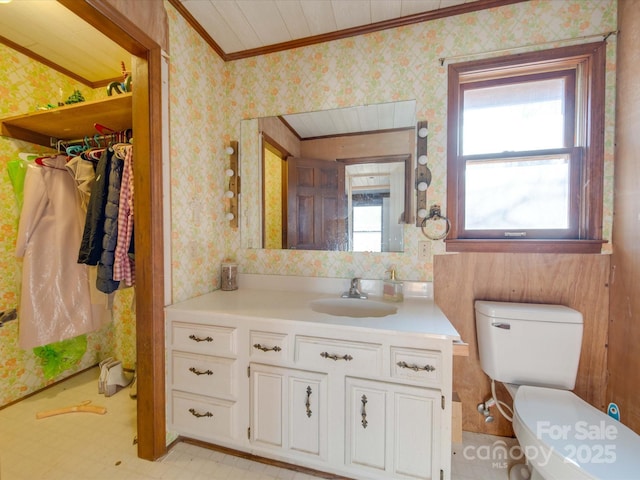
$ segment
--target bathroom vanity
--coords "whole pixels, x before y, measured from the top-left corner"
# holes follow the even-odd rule
[[[418,283],[405,287],[405,301],[388,309],[375,295],[366,300],[339,299],[341,291],[348,289],[348,280],[252,275],[241,275],[239,291],[217,291],[167,307],[168,429],[184,436],[264,457],[357,479],[450,479],[452,370],[453,343],[460,340],[458,333],[429,296],[430,284]],[[363,282],[363,291],[376,293],[381,285]],[[363,302],[355,309],[340,300]],[[357,309],[371,301],[363,314]]]

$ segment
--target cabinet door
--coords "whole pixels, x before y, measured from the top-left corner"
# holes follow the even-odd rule
[[[294,371],[289,375],[289,413],[288,417],[289,437],[289,449],[325,458],[326,454],[327,437],[326,398],[326,374],[316,374],[312,372]]]
[[[325,459],[327,454],[327,378],[326,374],[288,369],[258,364],[250,364],[251,386],[251,439],[253,443],[290,450]]]
[[[387,389],[384,383],[368,382],[363,381],[356,383],[347,378],[347,420],[348,424],[347,443],[347,454],[346,463],[360,465],[383,471],[386,470],[387,462],[386,458],[387,430],[387,406],[388,400]]]
[[[438,479],[440,467],[437,463],[439,456],[440,419],[442,415],[440,391],[436,390],[390,383],[347,378],[347,444],[346,461],[347,465],[357,465],[383,473],[390,478],[423,479]]]
[[[421,479],[439,478],[440,466],[436,464],[439,457],[440,420],[442,413],[440,392],[436,390],[412,387],[403,387],[393,391],[393,420],[391,425],[394,438],[393,445],[393,478],[400,478],[407,477]]]
[[[271,446],[284,447],[283,428],[283,423],[286,392],[284,388],[286,384],[286,374],[280,369],[263,366],[251,365],[251,440],[256,443],[261,443]]]

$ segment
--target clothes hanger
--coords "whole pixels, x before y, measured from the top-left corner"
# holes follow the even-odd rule
[[[19,158],[25,161],[30,162],[34,161],[39,155],[40,154],[24,152],[19,152],[19,155],[18,153]]]
[[[54,156],[46,156],[42,157],[39,157],[35,158],[35,163],[43,167],[45,167],[59,170],[66,171],[66,169],[64,168],[60,168],[50,164],[46,163],[46,161],[56,157]]]

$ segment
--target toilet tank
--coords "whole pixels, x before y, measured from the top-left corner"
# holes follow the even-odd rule
[[[570,390],[574,388],[581,349],[583,322],[582,314],[568,307],[560,305],[497,302],[476,300],[475,304],[477,337],[481,367],[490,378],[506,383],[521,385],[536,385]]]

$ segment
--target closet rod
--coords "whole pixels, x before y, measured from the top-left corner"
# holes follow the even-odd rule
[[[124,143],[130,142],[132,138],[132,129],[127,129],[127,130],[110,133],[109,134],[88,136],[81,139],[73,139],[67,140],[54,137],[50,137],[50,144],[51,148],[56,148],[60,145],[70,146],[72,145],[89,143],[99,141],[111,141],[124,138],[125,142]]]

